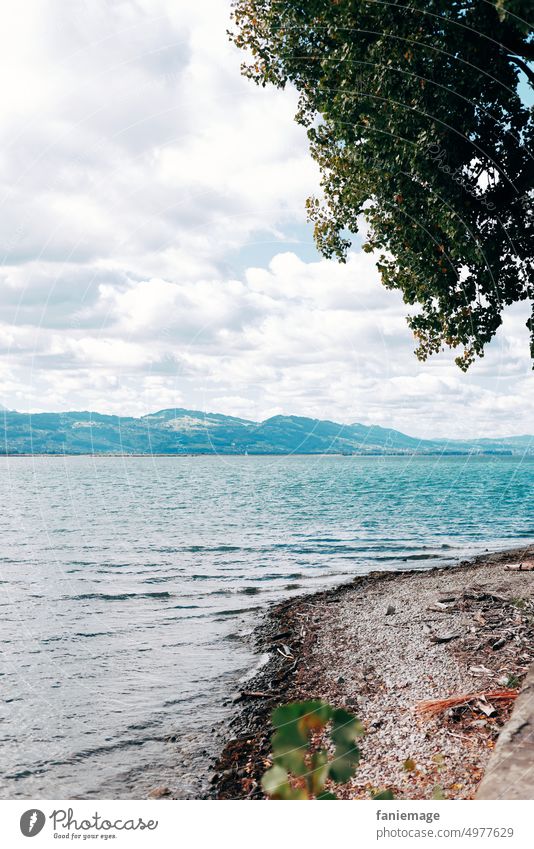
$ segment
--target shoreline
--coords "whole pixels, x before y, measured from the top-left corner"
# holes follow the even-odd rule
[[[298,699],[321,698],[355,713],[366,726],[360,768],[341,794],[345,798],[370,798],[375,791],[390,787],[397,798],[430,799],[437,788],[444,798],[473,799],[502,726],[509,718],[513,702],[458,709],[426,722],[415,717],[414,708],[418,700],[511,687],[518,688],[534,659],[534,572],[506,571],[505,565],[534,557],[534,544],[484,555],[451,566],[396,572],[373,572],[331,589],[286,600],[269,608],[252,636],[256,654],[265,656],[265,664],[250,678],[234,701],[237,711],[228,728],[227,741],[215,767],[209,799],[262,799],[260,781],[270,754],[271,712],[279,704]],[[413,760],[415,769],[407,771],[403,764]]]
[[[314,452],[293,451],[289,452],[275,451],[254,451],[242,452],[220,451],[164,452],[127,452],[0,452],[0,457],[10,458],[46,458],[87,457],[100,459],[105,458],[144,458],[165,457],[169,458],[186,457],[276,457],[284,458],[299,457],[321,457],[366,458],[376,457],[407,458],[411,459],[436,457],[445,458],[499,458],[515,458],[519,457],[523,460],[534,457],[534,452],[516,452],[512,450],[494,451],[446,451],[442,450],[422,452],[413,451],[363,452],[336,452],[332,451]]]

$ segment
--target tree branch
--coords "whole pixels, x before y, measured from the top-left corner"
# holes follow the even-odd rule
[[[534,87],[534,72],[527,63],[517,56],[513,55],[509,55],[509,57],[524,73],[527,77],[531,85]]]
[[[530,61],[534,61],[534,41],[527,42],[519,38],[517,39],[513,39],[513,43],[508,43],[508,46],[503,45],[508,51],[517,54],[525,60]],[[506,40],[509,42],[509,39]]]

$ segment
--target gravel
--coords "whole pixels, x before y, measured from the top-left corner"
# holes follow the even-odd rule
[[[534,571],[508,572],[505,565],[534,559],[534,547],[481,557],[455,567],[395,573],[373,573],[330,591],[291,600],[273,609],[258,633],[258,650],[270,652],[270,660],[253,681],[246,683],[249,691],[267,695],[250,701],[243,695],[244,707],[234,723],[234,736],[221,756],[214,792],[219,798],[261,798],[260,778],[269,756],[270,714],[274,705],[301,698],[321,698],[352,710],[365,724],[361,763],[353,780],[338,794],[346,798],[367,798],[388,787],[399,798],[473,798],[500,729],[511,711],[510,703],[457,708],[431,720],[422,720],[415,712],[417,701],[509,687],[517,688],[534,657]],[[292,654],[286,658],[276,651],[277,632]]]

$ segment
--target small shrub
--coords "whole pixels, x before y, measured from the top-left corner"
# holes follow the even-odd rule
[[[334,800],[338,797],[332,792],[325,789],[326,782],[344,783],[354,775],[360,756],[360,752],[356,742],[364,733],[363,726],[357,718],[343,709],[335,708],[320,700],[289,703],[278,708],[273,713],[272,722],[275,729],[272,739],[272,767],[263,775],[262,786],[264,791],[271,799],[288,800],[303,800],[307,799]],[[313,748],[312,734],[326,730],[327,726],[334,749],[333,758],[325,748]]]

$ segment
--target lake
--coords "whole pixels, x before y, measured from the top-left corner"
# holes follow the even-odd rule
[[[245,639],[269,602],[343,582],[374,569],[429,568],[485,551],[521,545],[534,540],[534,458],[506,457],[204,457],[5,457],[0,459],[0,485],[3,509],[0,518],[0,794],[2,798],[142,798],[150,788],[167,784],[189,798],[202,792],[202,777],[232,707],[228,702],[256,660]]]

